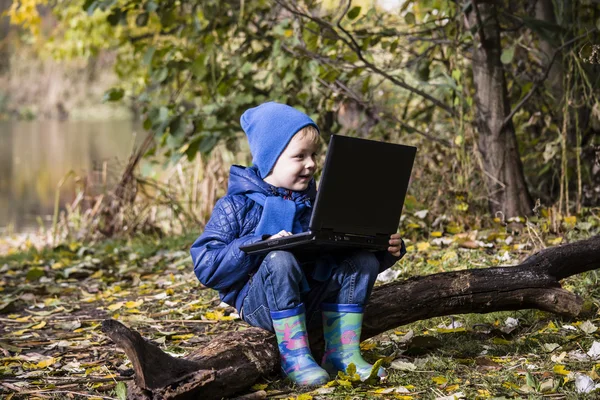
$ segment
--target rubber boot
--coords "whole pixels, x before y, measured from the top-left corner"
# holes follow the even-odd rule
[[[350,363],[355,364],[357,373],[363,381],[369,377],[373,366],[364,360],[361,354],[360,347],[360,339],[363,317],[363,307],[355,304],[339,304],[323,303],[321,305],[323,320],[323,326],[325,342],[325,353],[321,365],[329,374],[334,374],[338,371],[345,371]],[[377,375],[382,378],[388,376],[384,369],[380,367]]]
[[[296,384],[304,386],[315,385],[322,385],[328,382],[329,376],[325,370],[318,365],[311,354],[309,345],[305,319],[305,309],[303,304],[292,309],[277,311],[272,311],[271,315],[280,353],[281,361],[281,367],[283,374]]]

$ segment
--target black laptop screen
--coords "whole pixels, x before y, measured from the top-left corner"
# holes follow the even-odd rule
[[[416,151],[415,147],[335,135],[331,139],[319,188],[316,207],[311,221],[311,230],[330,229],[340,233],[364,235],[389,234],[396,232],[409,182]]]

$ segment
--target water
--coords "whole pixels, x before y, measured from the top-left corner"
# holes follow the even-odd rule
[[[38,229],[41,221],[45,226],[49,226],[54,210],[55,195],[60,192],[60,206],[63,210],[66,203],[71,203],[76,195],[76,187],[82,187],[85,183],[88,194],[96,194],[109,189],[119,177],[133,148],[143,140],[145,134],[133,121],[120,121],[0,121],[0,235],[4,232],[26,232]],[[59,190],[58,186],[61,180],[65,181]]]

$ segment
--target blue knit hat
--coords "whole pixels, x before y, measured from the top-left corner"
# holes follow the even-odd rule
[[[265,178],[270,173],[279,157],[295,134],[304,127],[311,125],[318,129],[317,125],[310,117],[290,106],[274,102],[268,102],[245,111],[242,115],[240,120],[242,128],[247,136],[253,158],[252,162],[258,167],[261,178]]]

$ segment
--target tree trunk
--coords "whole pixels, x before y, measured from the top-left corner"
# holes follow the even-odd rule
[[[561,288],[559,281],[569,276],[600,268],[600,235],[586,240],[544,250],[530,257],[518,266],[468,270],[436,274],[388,284],[375,288],[366,310],[363,326],[362,340],[404,324],[433,317],[463,313],[480,313],[533,308],[570,316],[577,316],[582,311],[583,299]],[[275,372],[279,362],[277,345],[273,333],[257,328],[224,333],[203,348],[184,359],[173,358],[115,320],[105,320],[102,329],[127,354],[133,365],[136,379],[129,386],[129,396],[133,399],[219,399],[248,388],[262,376]],[[311,329],[310,336],[314,354],[317,359],[323,345],[321,332]]]
[[[507,217],[531,215],[533,203],[526,184],[512,120],[504,122],[510,114],[510,104],[501,59],[500,31],[497,16],[497,10],[494,2],[481,2],[471,1],[472,6],[465,16],[466,29],[474,28],[473,58],[472,62],[473,78],[475,87],[476,121],[479,133],[478,145],[483,161],[484,172],[488,191],[490,209],[493,214],[500,211]]]

